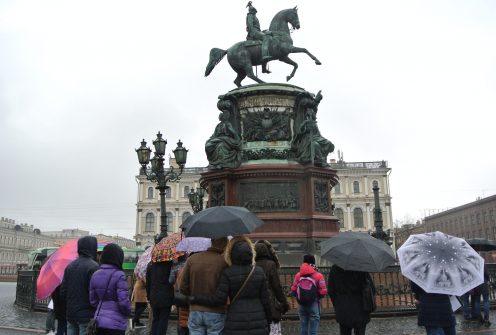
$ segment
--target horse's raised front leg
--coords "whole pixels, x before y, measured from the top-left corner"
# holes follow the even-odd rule
[[[289,51],[289,53],[305,53],[313,60],[314,60],[316,65],[321,65],[322,63],[312,54],[305,48],[302,48],[293,46]]]
[[[298,67],[298,64],[292,60],[286,55],[286,56],[279,59],[281,61],[288,64],[293,66],[293,70],[289,76],[286,77],[287,81],[289,81],[294,75]]]

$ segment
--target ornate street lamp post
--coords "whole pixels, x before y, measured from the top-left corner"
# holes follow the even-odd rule
[[[165,201],[166,196],[167,182],[171,181],[173,182],[179,180],[185,165],[188,151],[182,145],[183,143],[179,140],[177,144],[177,148],[173,151],[176,162],[179,166],[180,170],[178,172],[171,166],[168,170],[164,169],[164,158],[167,141],[162,138],[162,134],[158,131],[157,138],[153,142],[155,149],[154,156],[150,160],[151,149],[146,146],[147,142],[143,139],[139,148],[135,150],[137,153],[139,162],[142,167],[141,171],[145,174],[148,180],[157,183],[156,189],[159,189],[160,199],[160,233],[157,240],[160,240],[167,235],[168,226],[167,228],[166,204]],[[150,163],[150,168],[148,167],[148,163]]]
[[[379,198],[379,187],[376,185],[373,186],[374,199],[375,203],[374,212],[374,220],[375,232],[372,233],[372,236],[378,239],[382,240],[388,244],[391,245],[390,238],[389,234],[388,234],[383,230],[383,226],[382,211],[380,207]]]
[[[190,192],[188,194],[189,201],[194,213],[198,213],[199,211],[203,210],[203,200],[205,193],[205,189],[198,187],[196,191],[192,188]]]

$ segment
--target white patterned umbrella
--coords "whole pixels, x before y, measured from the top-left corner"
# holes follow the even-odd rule
[[[148,265],[151,260],[151,253],[153,249],[153,247],[149,247],[139,256],[134,272],[137,277],[144,280],[146,277],[146,270]]]
[[[468,291],[484,282],[484,260],[465,240],[436,231],[431,233],[411,235],[407,240],[397,251],[402,274],[406,277],[414,282],[427,292],[460,296]]]

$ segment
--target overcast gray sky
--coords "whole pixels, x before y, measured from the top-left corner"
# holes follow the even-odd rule
[[[211,135],[217,122],[217,96],[234,88],[234,74],[226,60],[222,61],[207,79],[203,77],[211,47],[226,48],[245,38],[246,0],[202,1],[13,1],[0,0],[0,215],[31,224],[44,230],[74,228],[132,237],[135,231],[136,176],[138,169],[135,150],[142,138],[153,140],[158,129],[166,135],[169,153],[179,138],[189,150],[187,167],[206,166],[204,142]],[[306,55],[291,55],[300,66],[290,83],[315,93],[321,89],[324,97],[319,109],[318,119],[321,133],[343,151],[345,161],[387,160],[392,170],[390,178],[394,219],[423,218],[425,210],[451,208],[496,193],[496,156],[493,152],[496,104],[496,2],[491,0],[361,1],[313,1],[253,0],[263,29],[267,29],[277,11],[298,5],[301,29],[293,33],[294,45],[308,48],[324,65],[316,66]],[[272,75],[260,75],[266,82],[284,82],[291,69],[287,64],[271,62]]]

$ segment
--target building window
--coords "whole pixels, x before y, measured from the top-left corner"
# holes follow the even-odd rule
[[[340,184],[339,183],[335,185],[334,188],[335,194],[340,194],[341,192],[340,188]]]
[[[170,212],[166,212],[166,216],[167,230],[169,232],[173,231],[173,214]]]
[[[182,222],[184,222],[190,215],[191,217],[191,213],[189,212],[184,212],[182,216]]]
[[[481,223],[480,217],[480,213],[477,213],[476,216],[476,223],[479,224]]]
[[[184,196],[185,198],[188,197],[188,193],[190,192],[190,188],[189,186],[185,186],[184,189]]]
[[[154,195],[153,187],[149,187],[148,189],[147,196],[148,199],[153,199]]]
[[[154,229],[155,223],[155,215],[152,213],[147,213],[145,221],[145,232],[153,232],[156,230]]]
[[[338,219],[339,220],[340,228],[344,228],[344,213],[342,209],[340,208],[338,208],[334,210],[335,215]]]
[[[363,218],[363,212],[361,208],[355,208],[353,211],[354,223],[354,227],[357,228],[362,228],[364,227]]]
[[[353,193],[360,193],[360,186],[358,181],[354,181],[353,184]]]
[[[169,187],[167,187],[165,191],[165,194],[166,198],[171,198],[172,192],[171,193],[171,188]]]

